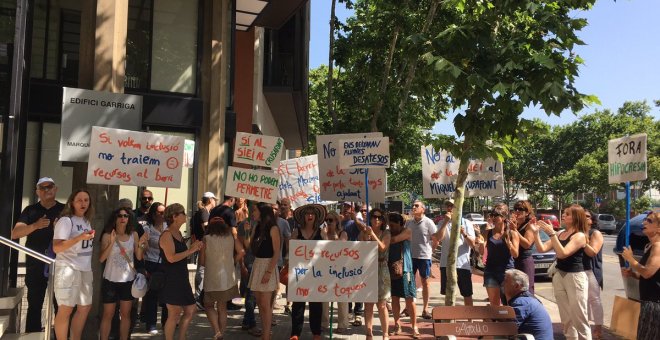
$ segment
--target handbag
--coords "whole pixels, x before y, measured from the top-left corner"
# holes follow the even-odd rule
[[[402,242],[401,247],[401,257],[399,260],[391,262],[388,263],[388,266],[390,274],[390,279],[395,280],[401,279],[403,276],[403,250],[404,246]]]
[[[557,263],[556,259],[555,262],[554,260],[548,269],[547,272],[548,277],[551,278],[552,278],[557,271],[556,265]]]
[[[144,297],[149,287],[146,277],[142,274],[137,272],[138,271],[134,268],[132,260],[128,256],[124,248],[119,242],[118,238],[116,238],[115,242],[120,249],[120,254],[124,257],[133,273],[135,273],[135,277],[132,284],[131,293],[134,298],[138,299]]]
[[[289,269],[288,264],[285,264],[279,273],[279,282],[284,285],[288,285],[288,275]]]

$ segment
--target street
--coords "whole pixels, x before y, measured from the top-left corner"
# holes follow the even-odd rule
[[[604,235],[603,254],[603,262],[604,288],[601,292],[601,299],[604,311],[604,323],[608,328],[610,325],[614,296],[617,295],[625,297],[625,294],[620,272],[618,258],[613,252],[616,240],[616,234],[611,235]],[[546,277],[536,276],[535,289],[536,294],[556,303],[552,288],[552,284],[550,279]]]

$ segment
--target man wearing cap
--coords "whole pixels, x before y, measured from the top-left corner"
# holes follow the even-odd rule
[[[473,288],[471,278],[470,253],[470,249],[475,246],[476,237],[473,226],[471,222],[461,217],[460,235],[458,241],[458,251],[456,261],[457,281],[461,296],[463,296],[465,306],[473,306]],[[441,294],[446,296],[447,268],[447,261],[449,253],[449,248],[451,229],[452,225],[451,220],[452,213],[454,206],[454,201],[451,199],[445,201],[446,212],[443,218],[438,225],[438,229],[435,236],[442,244],[442,249],[440,261],[441,279]]]
[[[419,271],[422,285],[423,302],[422,317],[426,319],[432,319],[431,315],[428,311],[429,291],[429,278],[431,274],[432,257],[435,241],[436,226],[431,219],[425,216],[425,204],[417,199],[413,204],[412,209],[413,218],[409,219],[404,226],[412,231],[411,242],[411,252],[413,264],[413,276]]]
[[[11,239],[19,239],[27,235],[25,246],[43,255],[53,241],[54,223],[62,212],[64,205],[56,200],[57,187],[53,179],[48,177],[44,177],[39,179],[36,185],[36,192],[39,202],[28,206],[22,211],[11,233]],[[30,256],[26,256],[26,267],[25,284],[28,289],[27,295],[28,307],[26,322],[26,332],[42,332],[41,315],[48,279],[44,274],[44,264]]]

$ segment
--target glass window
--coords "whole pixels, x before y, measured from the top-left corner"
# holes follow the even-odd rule
[[[9,106],[9,99],[11,84],[11,76],[14,32],[15,28],[16,1],[10,0],[0,0],[0,118],[8,114]],[[2,137],[2,129],[0,129],[0,137]],[[0,128],[4,127],[0,124]]]
[[[180,0],[129,0],[129,6],[127,44],[126,79],[125,84],[126,88],[143,89],[149,89],[169,92],[194,94],[196,92],[197,68],[198,1]],[[144,47],[150,45],[150,49]]]

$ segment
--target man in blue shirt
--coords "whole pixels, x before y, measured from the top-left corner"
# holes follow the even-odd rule
[[[513,269],[505,271],[505,279],[503,285],[505,295],[509,305],[515,310],[516,316],[516,323],[518,326],[518,332],[533,335],[535,339],[548,340],[553,339],[553,333],[552,322],[548,313],[540,301],[528,292],[529,286],[529,280],[527,274],[519,270]]]

